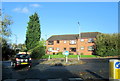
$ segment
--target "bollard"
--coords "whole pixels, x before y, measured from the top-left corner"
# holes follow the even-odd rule
[[[120,81],[120,60],[115,59],[111,59],[110,61],[109,59],[109,81]]]

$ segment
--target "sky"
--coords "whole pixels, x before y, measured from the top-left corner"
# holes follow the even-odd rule
[[[17,44],[22,43],[22,45],[25,41],[26,37],[27,24],[29,21],[29,16],[30,16],[36,12],[38,13],[41,27],[41,38],[44,38],[45,40],[51,36],[54,35],[73,34],[77,34],[80,32],[92,32],[111,33],[117,33],[118,31],[118,3],[116,2],[4,2],[3,1],[2,6],[3,13],[11,16],[14,22],[10,27],[13,34],[11,37],[9,37],[11,41],[11,43],[16,43],[16,35],[17,37]],[[78,23],[79,21],[80,25],[78,25]]]

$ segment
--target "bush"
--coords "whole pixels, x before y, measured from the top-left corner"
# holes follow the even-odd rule
[[[2,60],[8,60],[12,58],[12,56],[16,54],[16,51],[10,48],[10,46],[5,39],[2,39],[2,50],[1,48],[2,52]]]
[[[43,46],[37,46],[39,47],[35,47],[32,51],[31,56],[31,58],[35,59],[39,59],[40,58],[44,55],[45,55],[45,47]]]
[[[63,55],[62,52],[58,52],[57,55]]]
[[[49,55],[44,55],[43,54],[42,59],[48,59]]]
[[[69,53],[69,55],[74,55],[74,53]]]
[[[81,53],[81,55],[84,55],[84,53]]]

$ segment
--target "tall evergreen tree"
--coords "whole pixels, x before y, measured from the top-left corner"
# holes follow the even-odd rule
[[[33,15],[28,18],[31,20],[29,20],[27,28],[26,37],[26,41],[25,41],[27,49],[29,50],[35,48],[39,42],[40,40],[41,34],[40,27],[40,23],[39,18],[37,13],[34,13]]]

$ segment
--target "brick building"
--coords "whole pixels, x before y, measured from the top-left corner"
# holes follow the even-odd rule
[[[100,33],[98,32],[86,32],[84,33],[77,34],[67,35],[54,35],[47,39],[46,44],[46,50],[47,54],[57,54],[59,52],[63,52],[65,50],[69,51],[71,54],[76,54],[74,55],[78,54],[82,54],[81,53],[85,55],[92,55],[94,52],[93,53],[94,49],[94,45],[95,45],[94,41],[96,38],[96,36]]]

